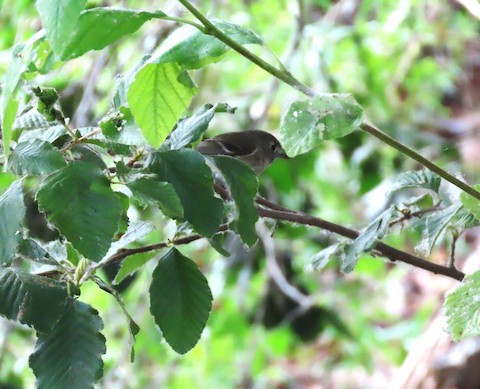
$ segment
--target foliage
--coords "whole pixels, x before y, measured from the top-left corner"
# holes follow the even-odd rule
[[[373,337],[373,330],[361,318],[345,325],[336,309],[354,310],[335,303],[335,293],[310,301],[307,294],[319,287],[298,274],[298,268],[284,263],[280,282],[269,264],[269,247],[285,240],[284,251],[311,258],[307,265],[315,270],[367,273],[384,272],[363,260],[370,254],[392,258],[379,240],[389,239],[401,224],[408,239],[422,235],[416,247],[426,256],[447,239],[457,240],[464,231],[479,224],[478,198],[464,192],[459,196],[442,189],[440,175],[399,162],[389,148],[378,148],[363,137],[368,117],[383,124],[388,116],[400,118],[412,108],[424,112],[441,107],[439,101],[425,102],[450,87],[454,74],[438,70],[439,64],[422,57],[403,75],[393,64],[404,60],[402,36],[412,33],[399,22],[397,34],[377,34],[368,20],[371,4],[363,3],[358,11],[358,26],[330,26],[310,19],[309,27],[292,47],[299,57],[291,62],[292,74],[275,58],[265,42],[272,42],[273,51],[285,50],[277,36],[285,33],[285,13],[269,5],[251,4],[250,16],[265,36],[231,22],[195,14],[197,20],[173,17],[160,10],[126,9],[99,6],[83,1],[37,0],[33,17],[41,20],[43,30],[29,32],[14,46],[8,35],[15,26],[13,20],[0,35],[0,43],[10,56],[1,88],[0,111],[3,147],[0,206],[0,312],[4,317],[35,329],[38,339],[29,361],[39,388],[91,388],[104,374],[104,367],[111,367],[107,331],[121,330],[129,336],[129,357],[133,358],[133,348],[149,344],[166,366],[178,361],[167,349],[155,350],[160,341],[158,334],[142,333],[129,312],[148,293],[150,316],[173,351],[202,361],[205,370],[228,359],[229,367],[203,386],[230,386],[235,349],[250,350],[244,335],[249,329],[248,314],[265,294],[265,312],[278,314],[279,320],[267,318],[262,322],[267,329],[285,321],[264,285],[275,284],[274,293],[284,295],[291,331],[281,326],[265,335],[267,350],[252,350],[252,375],[267,371],[268,353],[283,355],[307,335],[301,332],[303,318],[315,335],[329,328],[341,342],[352,342],[360,332]],[[209,128],[231,129],[234,121],[251,124],[250,110],[241,95],[246,83],[260,87],[252,108],[265,107],[256,118],[258,124],[267,119],[269,109],[278,113],[273,120],[280,124],[280,141],[292,160],[276,162],[266,174],[282,201],[294,210],[264,201],[257,195],[267,188],[246,164],[226,156],[207,158],[194,149]],[[99,61],[104,49],[128,62],[113,91],[111,68],[102,102],[91,107],[93,119],[80,125],[75,106],[68,108],[66,90],[70,83],[68,70],[93,58]],[[231,279],[215,280],[215,265],[213,250],[184,246],[202,238],[223,255],[238,255],[231,242],[255,249],[258,239],[264,246],[267,266],[242,263],[250,278],[249,293],[234,297]],[[445,306],[453,339],[477,334],[476,272],[449,296]],[[372,221],[359,232],[315,218],[313,214],[362,227],[350,200],[381,184],[383,178],[391,180],[385,199],[373,202]],[[138,41],[137,30],[159,23],[181,23],[163,35],[156,51],[147,56],[128,45]],[[126,318],[126,326],[100,317],[109,315],[97,306],[105,295],[112,295]],[[340,241],[318,243],[300,224],[319,227],[344,236]],[[262,96],[274,77],[296,88],[271,98]],[[359,341],[350,357],[369,367],[369,353]],[[262,234],[260,213],[283,223]],[[41,233],[30,222],[30,202],[38,204]],[[116,290],[134,277],[142,278],[132,286],[132,295],[122,295]],[[436,267],[457,280],[463,275],[452,265]],[[385,23],[394,6],[387,3],[384,14],[377,8],[377,23]],[[426,47],[435,27],[421,19]],[[351,285],[351,306],[362,305],[362,294]],[[262,13],[275,9],[278,26],[271,26]],[[372,50],[379,45],[391,47],[390,58]],[[246,65],[228,51],[237,51],[257,66]],[[148,386],[148,373],[138,372],[138,386]],[[303,69],[305,58],[317,57],[318,65]],[[113,287],[103,272],[115,265]],[[291,75],[298,73],[316,89],[310,89]],[[105,292],[89,299],[93,283]],[[179,375],[170,382],[172,388],[186,384]],[[420,115],[410,117],[402,125],[418,124]],[[424,259],[416,257],[414,264],[429,270]],[[454,24],[464,20],[455,13],[449,20]],[[222,77],[228,86],[227,93],[220,93]],[[228,6],[237,11],[244,5],[235,1]],[[418,1],[407,17],[415,20]],[[321,3],[307,2],[312,9],[322,9]],[[412,137],[413,145],[424,148],[422,141]],[[391,130],[393,137],[402,131],[401,125]],[[223,296],[218,293],[221,284],[227,284]],[[390,357],[398,361],[402,357],[394,352]],[[150,279],[141,272],[150,269]],[[320,45],[310,44],[323,37]]]

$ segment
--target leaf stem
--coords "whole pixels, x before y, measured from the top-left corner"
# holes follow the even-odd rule
[[[279,70],[254,54],[243,46],[236,42],[218,28],[193,5],[187,0],[177,0],[187,9],[202,23],[205,28],[201,31],[218,39],[225,43],[231,48],[273,76],[309,97],[314,97],[319,94],[298,80],[287,70]],[[360,129],[372,135],[423,165],[463,191],[480,200],[480,193],[467,184],[461,181],[429,160],[425,158],[407,146],[399,142],[371,124],[365,122],[360,127]]]
[[[206,33],[206,32],[203,26],[190,20],[183,18],[168,16],[164,16],[160,18],[160,19],[168,21],[171,21],[179,23],[188,24],[196,28],[204,33]]]

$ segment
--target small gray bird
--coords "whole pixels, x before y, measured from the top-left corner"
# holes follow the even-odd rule
[[[233,132],[222,134],[213,138],[203,140],[196,148],[201,154],[214,156],[217,155],[226,155],[239,159],[248,165],[258,174],[262,173],[276,158],[282,158],[287,159],[289,158],[276,138],[268,132],[257,130],[249,130],[247,131]]]

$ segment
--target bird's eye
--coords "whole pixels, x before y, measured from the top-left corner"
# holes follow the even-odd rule
[[[277,145],[276,144],[272,144],[271,147],[271,149],[272,151],[276,151],[277,147]]]

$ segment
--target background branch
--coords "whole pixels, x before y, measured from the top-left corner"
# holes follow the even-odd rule
[[[226,44],[231,48],[273,76],[285,83],[291,86],[303,94],[309,97],[315,97],[320,94],[304,84],[294,77],[290,72],[279,69],[271,65],[232,39],[213,24],[192,4],[187,0],[178,0],[186,8],[202,23],[205,28],[204,33],[213,36]],[[475,198],[480,200],[480,193],[472,187],[458,179],[437,165],[407,146],[399,142],[370,123],[366,121],[360,127],[361,130],[367,132],[416,161]]]

